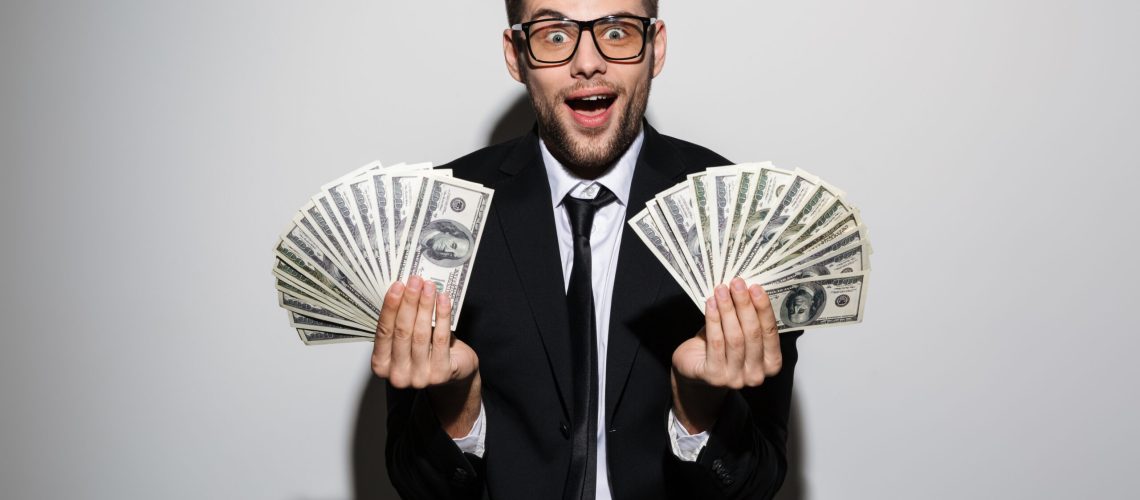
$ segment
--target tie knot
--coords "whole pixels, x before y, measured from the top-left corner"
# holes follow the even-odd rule
[[[598,184],[599,191],[594,199],[582,199],[573,197],[569,194],[564,198],[563,203],[567,210],[570,220],[573,237],[582,237],[589,238],[595,213],[601,208],[615,201],[617,197],[610,190]]]

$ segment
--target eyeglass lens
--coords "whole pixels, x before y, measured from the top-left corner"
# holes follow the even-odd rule
[[[644,26],[640,19],[628,18],[611,18],[597,21],[592,30],[594,39],[603,56],[610,59],[628,59],[637,57],[644,48]],[[572,57],[581,35],[579,25],[574,22],[560,20],[539,21],[530,27],[529,45],[534,57],[543,62],[562,62]]]

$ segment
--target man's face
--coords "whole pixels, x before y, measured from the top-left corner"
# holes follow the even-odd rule
[[[571,60],[558,64],[539,63],[530,58],[522,35],[508,29],[504,34],[504,52],[511,75],[527,86],[539,124],[540,133],[550,152],[567,167],[583,177],[596,178],[616,162],[637,136],[646,107],[651,79],[661,72],[664,63],[666,40],[664,24],[660,21],[646,33],[649,39],[641,58],[625,61],[609,61],[599,53],[590,32],[585,29],[579,38],[577,51]],[[561,17],[586,21],[609,15],[625,14],[648,17],[641,0],[529,0],[525,2],[522,22]]]

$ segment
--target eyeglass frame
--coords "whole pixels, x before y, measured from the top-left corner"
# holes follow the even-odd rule
[[[581,35],[585,30],[589,31],[596,49],[603,58],[610,61],[625,61],[637,59],[643,56],[650,37],[651,30],[659,19],[632,15],[610,15],[587,21],[582,21],[566,18],[545,18],[512,25],[510,30],[521,32],[525,37],[527,51],[532,60],[544,64],[561,64],[573,59],[576,54],[582,39]],[[641,48],[637,54],[629,57],[613,58],[606,55],[593,32],[594,25],[599,21],[617,19],[635,19],[641,21],[643,28],[642,34],[643,38]],[[556,21],[576,23],[579,30],[579,34],[572,52],[564,59],[556,61],[545,61],[537,57],[530,42],[531,38],[530,27],[537,23]]]

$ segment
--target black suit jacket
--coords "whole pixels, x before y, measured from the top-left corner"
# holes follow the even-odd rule
[[[478,354],[487,422],[484,458],[462,453],[440,426],[425,395],[417,391],[389,389],[387,461],[391,481],[404,498],[560,499],[569,467],[572,375],[566,300],[550,192],[536,133],[472,153],[440,168],[452,168],[455,176],[492,187],[495,191],[456,334]],[[653,498],[770,498],[786,476],[785,442],[793,372],[797,357],[794,334],[782,337],[784,366],[780,374],[758,388],[732,392],[696,462],[683,462],[672,454],[666,423],[671,404],[670,373],[672,350],[703,327],[703,314],[632,231],[625,230],[620,243],[608,342],[605,404],[609,478],[615,499]],[[630,218],[659,192],[708,167],[731,164],[728,160],[702,147],[659,134],[646,123],[643,147],[635,168],[627,214]]]

